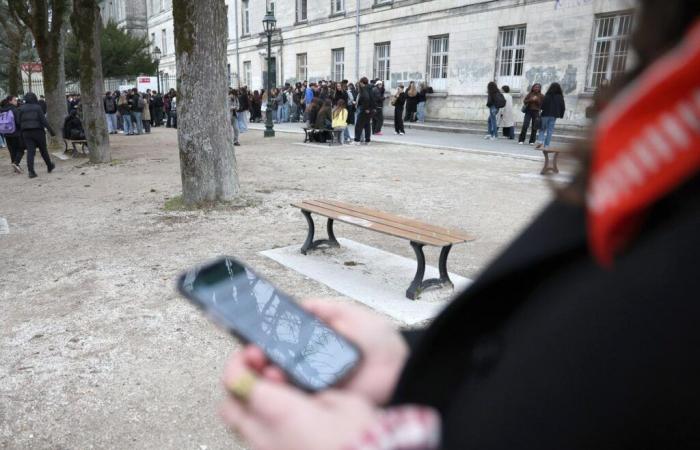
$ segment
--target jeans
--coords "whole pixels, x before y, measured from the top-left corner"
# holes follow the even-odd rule
[[[349,129],[347,126],[344,128],[343,137],[344,142],[348,142],[351,140],[349,130]]]
[[[297,104],[293,103],[290,106],[290,120],[293,122],[298,122],[299,120],[299,107]]]
[[[245,133],[248,129],[247,120],[248,122],[248,111],[240,111],[237,113],[237,117],[239,125],[239,129],[240,133]]]
[[[417,120],[422,123],[426,122],[425,121],[425,107],[426,103],[423,101],[424,102],[419,102],[417,105]]]
[[[494,106],[489,107],[488,129],[488,133],[491,137],[496,138],[497,136],[497,118],[498,108]]]
[[[361,141],[362,132],[364,131],[364,136],[365,142],[371,142],[371,114],[360,112],[355,127],[355,135],[354,139],[356,143]]]
[[[232,116],[231,121],[232,126],[234,131],[234,143],[238,143],[240,131],[238,117],[236,116]]]
[[[142,120],[142,113],[140,112],[132,111],[132,115],[133,119],[136,123],[136,128],[137,134],[142,134],[144,133]]]
[[[116,113],[107,113],[106,116],[108,128],[108,132],[110,133],[114,133],[117,131],[118,127],[117,118]]]
[[[289,122],[290,120],[290,106],[289,102],[285,103],[282,107],[282,121],[285,122]]]
[[[130,114],[126,114],[122,116],[123,128],[124,135],[125,134],[132,134],[133,132],[133,126]]]
[[[275,114],[275,119],[276,123],[281,123],[283,120],[283,106],[281,105],[277,107]]]
[[[519,142],[524,142],[527,134],[528,127],[530,126],[530,122],[532,121],[532,128],[531,135],[529,141],[531,144],[535,142],[536,134],[537,130],[536,123],[539,116],[539,111],[528,110],[525,113],[522,128],[519,137]]]
[[[538,141],[544,143],[544,147],[548,148],[550,144],[554,128],[557,118],[549,116],[542,116],[541,119],[541,129],[539,130]]]
[[[47,150],[46,136],[43,129],[32,129],[30,130],[22,130],[22,136],[27,149],[27,167],[29,174],[34,173],[34,160],[37,146],[44,161],[49,168],[53,165]]]
[[[0,147],[5,146],[6,144],[4,136],[1,133],[0,135]]]

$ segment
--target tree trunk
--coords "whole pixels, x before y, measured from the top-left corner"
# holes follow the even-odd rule
[[[71,23],[79,44],[80,81],[83,122],[90,151],[90,161],[94,163],[103,163],[111,161],[110,145],[102,99],[103,83],[100,40],[101,28],[101,19],[100,10],[95,0],[73,0],[73,13],[71,19]]]
[[[226,66],[227,30],[226,8],[224,0],[210,0],[204,8],[198,0],[173,0],[173,9],[177,71],[177,93],[178,137],[184,202],[188,205],[197,205],[208,202],[230,201],[239,193],[239,185],[233,143],[233,134],[228,107]]]
[[[15,46],[13,41],[13,49],[9,52],[8,71],[8,80],[9,94],[16,95],[23,93],[22,75],[20,68],[20,61],[19,57],[21,50],[21,40],[18,46]]]
[[[47,119],[57,136],[51,138],[49,145],[53,148],[58,148],[62,147],[61,140],[61,135],[63,122],[67,114],[65,92],[64,53],[64,48],[65,32],[60,33],[59,41],[54,50],[44,49],[44,52],[38,51],[42,61],[43,71],[43,84],[47,106]]]

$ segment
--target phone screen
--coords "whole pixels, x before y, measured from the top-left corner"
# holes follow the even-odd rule
[[[181,276],[179,286],[181,292],[203,309],[213,320],[244,340],[260,347],[273,362],[283,369],[295,384],[308,391],[317,391],[330,387],[339,381],[359,362],[360,352],[356,347],[267,281],[233,258],[226,257],[208,265],[190,270]]]

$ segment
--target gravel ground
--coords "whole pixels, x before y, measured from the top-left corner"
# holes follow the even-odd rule
[[[112,138],[113,164],[94,166],[81,159],[58,161],[55,173],[48,175],[42,162],[37,162],[37,180],[12,174],[7,151],[0,153],[0,216],[7,219],[10,234],[0,235],[0,419],[0,448],[63,449],[111,448],[224,449],[246,448],[221,423],[215,413],[222,396],[219,381],[225,358],[238,344],[208,323],[174,291],[173,280],[182,269],[221,253],[240,256],[291,294],[299,297],[320,296],[339,297],[334,291],[259,255],[259,251],[303,242],[306,227],[302,215],[288,203],[306,198],[334,198],[463,229],[475,235],[476,241],[453,248],[449,270],[473,278],[552,196],[542,178],[527,176],[539,172],[541,162],[391,144],[356,147],[301,146],[297,135],[282,134],[265,141],[257,131],[244,134],[237,155],[243,193],[234,206],[206,211],[168,211],[164,203],[180,193],[179,163],[175,131],[157,128],[151,135],[136,137],[117,136]],[[407,242],[338,223],[335,234],[411,258],[413,254]],[[430,250],[426,255],[434,265],[439,252]]]

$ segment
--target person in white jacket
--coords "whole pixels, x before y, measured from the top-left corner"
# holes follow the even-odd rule
[[[514,125],[515,125],[513,109],[513,100],[512,95],[509,93],[510,89],[508,85],[504,85],[501,89],[506,102],[505,107],[501,108],[499,112],[499,127],[502,127],[503,136],[513,140],[514,138]]]

